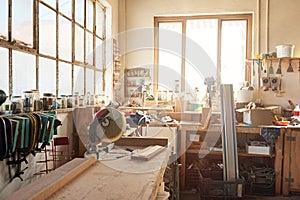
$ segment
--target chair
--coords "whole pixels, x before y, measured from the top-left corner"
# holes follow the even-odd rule
[[[62,159],[59,158],[64,157],[67,161],[71,160],[70,149],[70,141],[69,137],[65,136],[63,137],[54,137],[52,141],[52,147],[53,165],[53,169],[56,169],[58,166],[58,161]],[[65,149],[62,147],[64,146],[66,147],[66,152],[64,152]],[[60,149],[59,147],[60,145]]]

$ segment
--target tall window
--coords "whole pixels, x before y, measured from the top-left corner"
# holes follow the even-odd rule
[[[174,90],[175,82],[180,84],[179,91],[183,94],[194,92],[197,87],[202,97],[203,97],[206,91],[205,80],[213,78],[218,83],[222,83],[233,84],[235,90],[238,88],[239,83],[245,81],[246,77],[245,66],[245,59],[250,58],[251,54],[251,38],[252,14],[240,14],[238,15],[219,15],[197,16],[171,17],[155,17],[155,25],[158,29],[156,36],[156,49],[155,53],[156,67],[157,74],[155,74],[157,84],[157,90]],[[164,76],[168,74],[171,76]]]
[[[2,89],[9,95],[22,95],[23,91],[27,90],[38,89],[40,93],[50,92],[58,96],[63,95],[69,95],[75,92],[79,92],[82,95],[87,93],[96,94],[104,92],[103,80],[103,76],[106,69],[105,63],[110,63],[106,60],[108,57],[105,50],[106,46],[101,44],[105,44],[106,38],[110,37],[107,26],[111,19],[107,19],[107,12],[111,12],[108,4],[102,0],[68,0],[0,0],[0,66],[1,72],[0,89]]]

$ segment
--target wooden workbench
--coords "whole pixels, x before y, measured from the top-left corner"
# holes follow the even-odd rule
[[[170,151],[174,146],[175,137],[176,132],[171,132],[168,126],[154,129],[151,142],[151,137],[143,138],[144,137],[133,138],[133,142],[139,145],[143,144],[154,145],[159,139],[166,148],[148,161],[130,159],[130,156],[123,157],[115,160],[99,161],[92,156],[88,158],[77,158],[41,178],[9,196],[7,199],[73,199],[123,199],[134,200],[156,199],[161,184],[163,180],[164,173],[169,160]],[[122,143],[122,138],[119,142],[127,146],[130,138],[126,137]]]

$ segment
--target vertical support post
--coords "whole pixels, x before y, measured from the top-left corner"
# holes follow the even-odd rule
[[[232,181],[237,180],[239,176],[238,169],[238,161],[237,146],[236,131],[235,122],[234,105],[233,92],[233,88],[231,84],[220,84],[221,104],[222,127],[222,138],[223,154],[224,176],[224,181]]]

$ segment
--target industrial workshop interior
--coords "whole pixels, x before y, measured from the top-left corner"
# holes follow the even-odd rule
[[[0,0],[0,199],[14,200],[29,199],[39,200],[44,199],[158,200],[239,199],[253,200],[268,199],[300,199],[300,15],[300,0],[294,0],[120,0]]]

